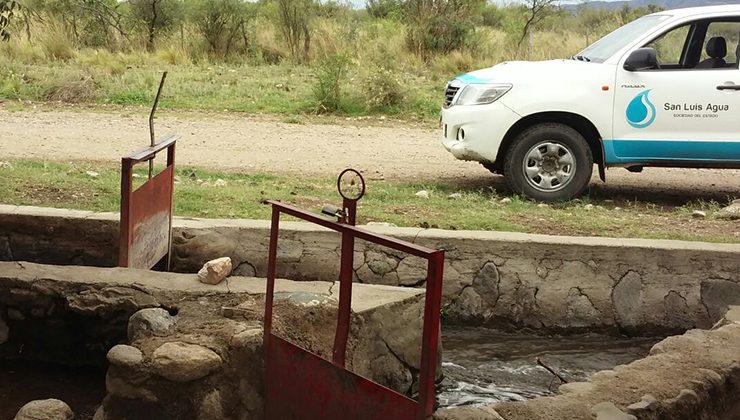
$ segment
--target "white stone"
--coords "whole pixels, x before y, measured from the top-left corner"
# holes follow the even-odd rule
[[[118,366],[133,367],[140,365],[143,360],[143,354],[138,348],[127,345],[117,345],[111,348],[107,354],[107,358],[110,363]]]
[[[549,208],[550,206],[548,204],[544,203],[541,203],[537,204],[537,207],[540,208]]]
[[[740,219],[740,199],[732,201],[732,203],[726,207],[720,210],[718,217],[723,219],[736,220]]]
[[[56,399],[46,399],[44,400],[34,400],[24,405],[17,413],[14,420],[71,420],[74,416],[74,414],[70,407],[63,401]]]
[[[198,345],[179,342],[170,342],[162,345],[155,350],[153,354],[153,369],[159,375],[167,379],[178,382],[186,382],[202,378],[220,367],[222,363],[221,357],[210,349]]]
[[[415,192],[415,196],[419,198],[428,199],[430,196],[429,192],[425,190],[421,190],[416,193]]]
[[[85,174],[93,178],[97,178],[99,175],[99,173],[94,171],[86,171]]]
[[[9,162],[5,161],[0,161],[0,168],[9,169],[13,169],[13,165]]]
[[[692,212],[692,217],[695,218],[706,218],[707,215],[706,212],[698,210],[696,210]]]
[[[511,198],[507,197],[505,197],[500,200],[500,203],[504,204],[508,204],[512,202]]]
[[[587,210],[591,210],[595,207],[591,204],[586,204],[585,206],[584,204],[584,209]]]
[[[462,198],[462,194],[460,193],[453,193],[447,196],[448,199],[458,199]]]
[[[232,262],[230,257],[223,257],[206,262],[197,274],[198,280],[202,283],[214,285],[218,284],[231,274],[232,268]]]
[[[216,180],[213,185],[215,187],[223,187],[227,185],[227,182],[224,180],[219,178],[219,179]]]

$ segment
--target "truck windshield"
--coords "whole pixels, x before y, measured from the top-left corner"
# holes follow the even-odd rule
[[[598,62],[603,62],[638,37],[655,26],[659,22],[669,19],[670,15],[661,14],[644,16],[629,23],[619,28],[605,36],[589,46],[574,57],[584,61]]]

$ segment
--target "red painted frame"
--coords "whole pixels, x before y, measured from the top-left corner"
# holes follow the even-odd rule
[[[434,413],[436,365],[439,348],[441,293],[443,275],[444,251],[431,249],[355,227],[356,201],[344,199],[344,214],[336,221],[275,201],[268,201],[272,206],[272,219],[269,249],[264,325],[265,391],[265,415],[267,419],[428,419]],[[360,239],[426,259],[428,261],[423,328],[421,363],[419,377],[419,397],[417,401],[347,370],[345,366],[345,355],[350,323],[354,248],[354,238]],[[332,361],[324,359],[273,334],[272,329],[279,223],[281,213],[299,218],[338,232],[342,235],[339,309]]]
[[[118,266],[126,267],[150,269],[167,257],[165,270],[169,268],[169,256],[171,244],[173,195],[174,191],[174,171],[176,142],[180,137],[176,135],[170,135],[155,145],[141,149],[122,158],[121,189],[121,212]],[[163,149],[167,149],[167,166],[157,175],[149,179],[137,189],[133,191],[133,166],[143,162],[151,162]]]

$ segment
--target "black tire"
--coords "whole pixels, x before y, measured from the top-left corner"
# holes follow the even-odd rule
[[[591,177],[593,168],[593,157],[590,147],[584,138],[579,132],[567,125],[556,123],[542,123],[528,128],[521,132],[515,139],[507,150],[504,163],[504,175],[509,187],[516,192],[536,200],[549,202],[567,200],[582,194],[587,187]],[[532,164],[537,164],[536,157],[532,160],[528,156],[538,144],[554,144],[562,154],[569,153],[572,162],[563,173],[569,174],[564,183],[557,180],[548,182],[556,186],[548,185],[543,178],[536,175],[530,179],[525,173],[525,166],[536,169]],[[535,186],[537,178],[542,185]],[[558,157],[558,162],[553,165],[562,164]],[[548,160],[553,156],[547,155]]]

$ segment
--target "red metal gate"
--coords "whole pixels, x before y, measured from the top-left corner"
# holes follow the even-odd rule
[[[435,398],[435,376],[440,330],[440,311],[444,256],[444,250],[434,250],[355,227],[356,202],[364,191],[364,180],[361,194],[356,199],[349,199],[344,195],[343,210],[336,209],[337,221],[278,202],[268,201],[272,206],[272,220],[269,250],[264,326],[265,377],[265,414],[267,419],[397,419],[401,420],[429,418],[433,414]],[[428,263],[427,270],[418,402],[350,371],[345,368],[345,355],[350,324],[354,246],[354,238],[360,239],[426,259]],[[272,320],[279,223],[281,213],[305,220],[341,233],[340,293],[332,361],[327,360],[279,337],[272,332]]]

